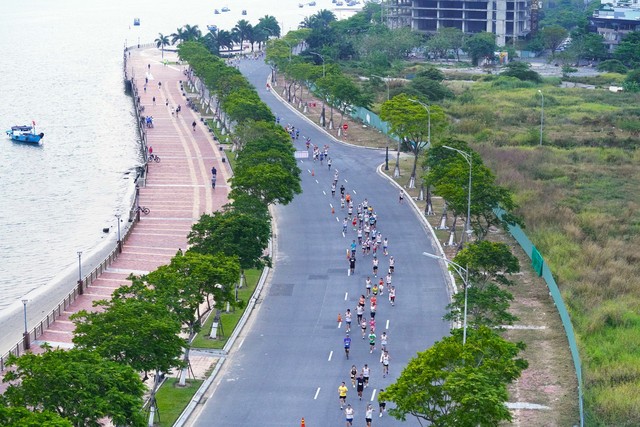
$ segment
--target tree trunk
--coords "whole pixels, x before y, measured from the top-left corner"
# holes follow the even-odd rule
[[[412,169],[412,171],[409,184],[409,188],[415,188],[415,180],[416,176],[417,164],[419,153],[419,152],[416,148],[414,151],[414,161]]]
[[[425,215],[430,216],[436,215],[434,214],[432,203],[432,198],[430,190],[430,185],[426,185],[426,198]]]

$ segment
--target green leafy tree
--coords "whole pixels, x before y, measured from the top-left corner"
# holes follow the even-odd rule
[[[585,33],[572,36],[572,41],[569,47],[569,51],[573,51],[578,59],[594,61],[606,58],[608,55],[604,42],[603,36],[593,33]]]
[[[259,18],[259,21],[257,25],[264,29],[268,32],[271,37],[280,37],[281,31],[280,26],[276,17],[270,15],[266,15],[263,17]]]
[[[440,27],[434,35],[427,41],[426,46],[427,50],[433,54],[437,58],[445,57],[452,51],[454,52],[458,61],[460,60],[459,55],[459,51],[464,47],[464,34],[460,29],[452,27]]]
[[[418,158],[428,143],[429,135],[429,115],[424,107],[418,103],[414,102],[404,94],[401,94],[396,96],[382,105],[380,117],[384,120],[389,123],[391,132],[403,141],[405,141],[414,156],[414,161],[410,181],[410,185],[415,182]],[[431,134],[434,134],[446,124],[446,118],[442,109],[436,105],[430,105]]]
[[[421,425],[424,420],[434,427],[492,427],[511,420],[511,414],[505,403],[508,399],[507,385],[519,378],[522,372],[528,365],[526,360],[517,357],[524,348],[522,343],[514,344],[504,339],[487,327],[482,327],[469,331],[465,345],[462,344],[461,331],[454,331],[453,336],[447,337],[436,343],[428,350],[421,352],[409,362],[398,379],[380,394],[380,399],[394,403],[396,407],[389,409],[389,414],[397,419],[405,421],[408,416],[415,417]]]
[[[508,311],[514,296],[503,287],[514,285],[508,276],[520,271],[519,260],[512,254],[507,244],[486,241],[482,240],[470,243],[456,255],[453,261],[468,270],[467,309],[467,322],[470,327],[478,328],[483,325],[492,328],[513,324],[518,318]],[[446,321],[463,321],[465,300],[464,292],[459,292],[454,295],[451,302],[446,308],[450,311],[444,317]]]
[[[628,73],[623,84],[624,90],[631,92],[640,92],[640,69],[636,69]]]
[[[41,411],[31,410],[24,407],[10,407],[4,406],[0,401],[0,425],[15,427],[73,427],[73,423],[50,411]]]
[[[234,198],[237,193],[244,193],[255,196],[268,205],[276,203],[285,205],[291,202],[296,195],[302,192],[299,175],[294,174],[280,164],[263,163],[235,170],[234,177],[231,179],[232,187],[229,197]]]
[[[495,39],[495,35],[487,32],[480,32],[466,39],[462,48],[471,58],[473,66],[477,66],[481,58],[493,58],[496,50],[497,50],[497,45]]]
[[[619,60],[615,59],[606,60],[599,63],[596,70],[603,72],[610,72],[622,74],[626,74],[628,72],[628,68]]]
[[[614,57],[629,66],[634,67],[640,64],[640,31],[634,31],[625,35],[614,51]]]
[[[506,65],[504,71],[500,74],[503,76],[515,77],[521,80],[526,81],[531,81],[537,83],[543,82],[541,76],[535,71],[531,69],[531,65],[526,62],[519,62],[513,61]]]
[[[249,39],[253,31],[253,27],[246,19],[240,19],[237,23],[232,30],[236,35],[236,37],[241,46],[243,45],[244,41]]]
[[[550,50],[553,57],[557,50],[563,42],[568,36],[568,31],[561,26],[557,25],[552,25],[548,26],[545,26],[540,32],[542,40],[546,48]]]
[[[153,41],[156,43],[156,47],[161,49],[161,56],[163,59],[164,55],[164,47],[169,45],[171,44],[169,38],[169,36],[166,36],[161,33],[159,33],[158,37]]]
[[[413,79],[412,79],[404,92],[417,95],[417,97],[428,99],[430,102],[441,101],[446,98],[453,98],[454,96],[453,92],[447,87],[437,81],[425,76],[417,76]]]
[[[75,427],[101,427],[103,418],[109,417],[115,425],[144,426],[145,422],[141,409],[144,386],[134,369],[128,366],[105,359],[95,352],[77,349],[63,350],[54,350],[48,349],[42,354],[25,354],[20,357],[11,356],[7,365],[15,368],[6,372],[2,381],[9,384],[3,396],[10,406],[30,407],[55,413],[72,422]]]

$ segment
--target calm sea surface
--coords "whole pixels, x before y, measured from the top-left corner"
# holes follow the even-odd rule
[[[0,138],[0,313],[32,291],[45,291],[66,272],[77,267],[77,250],[87,257],[108,239],[102,228],[116,228],[115,213],[127,211],[136,166],[141,162],[131,100],[124,94],[122,54],[124,45],[152,42],[161,33],[167,35],[186,24],[197,25],[204,31],[207,24],[216,24],[222,29],[231,29],[239,19],[246,19],[255,25],[260,17],[269,14],[277,18],[285,32],[294,28],[307,15],[332,6],[330,0],[319,0],[316,7],[298,7],[299,0],[186,1],[178,2],[141,0],[23,0],[3,2],[0,53],[0,130],[4,131],[12,125],[36,122],[38,132],[45,132],[42,146],[32,146],[13,143],[2,134]],[[229,6],[230,12],[214,15],[214,9]],[[346,17],[350,12],[336,10],[336,17]],[[133,18],[140,18],[140,27],[133,26]],[[240,15],[243,9],[247,10],[247,16]]]

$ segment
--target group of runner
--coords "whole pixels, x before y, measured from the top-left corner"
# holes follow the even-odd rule
[[[386,292],[390,306],[395,306],[396,289],[393,283],[393,276],[395,272],[395,258],[389,254],[389,242],[387,237],[383,237],[378,228],[378,216],[374,208],[366,198],[357,204],[342,183],[339,188],[341,202],[340,209],[347,212],[342,223],[342,236],[346,237],[353,232],[354,237],[346,251],[348,266],[347,275],[355,275],[356,257],[359,250],[363,258],[372,255],[372,274],[366,277],[363,291],[352,313],[352,308],[347,308],[343,319],[341,314],[337,315],[339,324],[344,320],[345,334],[343,341],[346,359],[350,359],[350,351],[353,343],[351,326],[354,320],[362,338],[367,343],[370,355],[379,352],[379,362],[382,366],[383,379],[389,374],[390,355],[387,347],[388,341],[387,331],[383,331],[378,338],[376,331],[376,318],[379,300]],[[352,388],[356,389],[357,396],[361,401],[364,389],[368,387],[372,369],[366,362],[360,370],[353,364],[349,372]],[[340,408],[344,412],[347,427],[353,426],[354,407],[347,403],[348,388],[344,382],[338,388]],[[371,426],[374,409],[371,404],[367,404],[365,411],[366,426]],[[336,195],[340,172],[335,169],[331,186],[332,198]],[[388,269],[378,277],[381,270],[379,254],[388,259]],[[386,403],[378,398],[378,416],[382,417],[386,409]],[[369,309],[367,320],[366,311],[367,304]]]

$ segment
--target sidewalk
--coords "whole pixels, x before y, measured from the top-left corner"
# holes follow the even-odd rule
[[[160,53],[156,48],[132,50],[128,62],[129,74],[135,76],[135,84],[140,90],[139,96],[145,108],[144,114],[153,116],[154,127],[147,129],[147,143],[153,147],[153,153],[161,157],[161,162],[149,164],[146,186],[139,189],[139,204],[150,209],[150,214],[141,216],[124,245],[122,252],[106,271],[71,305],[30,348],[35,353],[42,352],[42,344],[47,343],[53,347],[71,348],[74,325],[69,319],[70,315],[82,309],[92,310],[93,301],[108,298],[117,287],[130,283],[126,279],[131,273],[144,274],[168,263],[179,249],[187,249],[187,235],[203,213],[212,213],[228,202],[228,180],[230,176],[227,163],[222,163],[221,153],[198,115],[187,107],[179,83],[183,78],[182,67],[175,65],[162,65]],[[215,359],[196,357],[190,360],[195,376],[202,379]],[[215,190],[211,188],[211,166],[216,166],[218,179]],[[175,54],[165,52],[165,59],[175,63],[177,58]],[[172,113],[172,108],[182,105],[182,110],[178,116]],[[146,92],[143,90],[146,76],[149,80]],[[195,121],[197,125],[194,132],[191,124]],[[0,394],[6,386],[0,385]],[[156,106],[151,100],[156,97]]]

